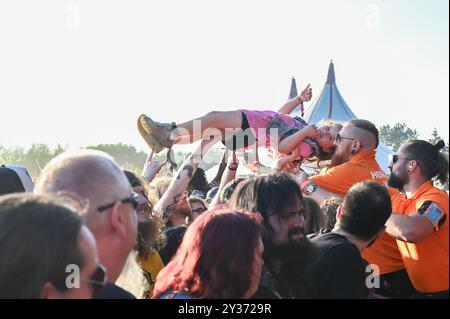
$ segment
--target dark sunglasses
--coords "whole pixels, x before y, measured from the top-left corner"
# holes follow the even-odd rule
[[[393,156],[392,154],[391,162],[392,160],[392,164],[394,164],[398,162],[398,160],[402,159],[409,160],[414,160],[414,159],[402,157],[400,157],[396,154],[394,154]]]
[[[338,133],[336,137],[336,143],[340,143],[342,139],[353,140],[357,140],[357,139],[345,137],[342,136]]]
[[[139,196],[137,193],[133,192],[132,192],[130,197],[120,200],[121,203],[128,203],[132,204],[133,207],[136,211],[138,207],[138,200]],[[96,211],[101,212],[109,209],[113,207],[117,201],[116,202],[98,207]]]
[[[106,270],[103,265],[99,264],[98,264],[96,269],[94,273],[91,275],[89,279],[85,279],[81,281],[88,283],[92,286],[93,294],[97,294],[106,286],[107,282],[107,274]]]

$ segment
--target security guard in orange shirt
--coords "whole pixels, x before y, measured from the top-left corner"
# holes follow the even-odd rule
[[[413,297],[422,298],[449,298],[449,230],[448,226],[449,202],[449,197],[447,193],[433,186],[433,177],[443,184],[448,184],[448,177],[449,167],[448,160],[439,152],[446,144],[441,140],[435,146],[423,140],[415,140],[403,144],[394,156],[390,167],[392,172],[388,180],[388,185],[401,190],[401,194],[392,196],[393,213],[387,223],[387,233],[397,239],[397,244],[408,274],[416,292]]]

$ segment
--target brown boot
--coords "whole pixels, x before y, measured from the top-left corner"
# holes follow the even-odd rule
[[[164,147],[157,142],[146,128],[144,124],[145,123],[146,123],[144,119],[145,115],[140,115],[137,121],[137,126],[140,134],[144,139],[147,145],[152,149],[153,149],[154,153],[158,153],[164,149]]]
[[[162,123],[156,122],[147,116],[141,115],[139,119],[145,131],[147,131],[155,142],[155,144],[159,144],[158,146],[166,147],[167,148],[171,148],[174,143],[170,136],[172,131],[177,128],[175,123]]]

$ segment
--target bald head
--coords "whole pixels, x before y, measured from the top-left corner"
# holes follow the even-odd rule
[[[360,141],[362,150],[373,150],[378,147],[379,139],[379,135],[378,130],[374,124],[369,121],[365,120],[357,119],[359,120],[353,120],[348,122],[344,127],[340,133],[343,136],[351,137]]]
[[[131,191],[131,187],[125,175],[121,169],[111,156],[103,152],[91,150],[82,150],[75,152],[66,152],[53,159],[44,169],[38,179],[34,191],[36,193],[48,193],[65,192],[74,193],[82,199],[89,202],[89,211],[96,211],[96,207],[110,203],[129,196]]]

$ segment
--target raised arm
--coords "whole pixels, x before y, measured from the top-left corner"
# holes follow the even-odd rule
[[[184,162],[173,178],[167,190],[156,204],[154,210],[162,215],[164,220],[167,220],[175,207],[181,196],[185,191],[189,183],[196,171],[204,156],[214,144],[210,141],[203,140],[200,145]]]
[[[227,151],[226,149],[219,165],[219,168],[213,180],[209,183],[209,187],[212,188],[220,185],[220,182],[227,165]]]
[[[210,207],[213,207],[219,204],[222,204],[220,200],[220,195],[222,191],[228,182],[232,181],[236,176],[239,163],[237,159],[236,153],[237,152],[233,151],[232,155],[229,159],[226,166],[225,170],[222,176],[219,188],[215,196],[211,202]]]
[[[310,88],[310,84],[308,84],[308,86],[302,91],[300,95],[286,102],[278,111],[279,113],[286,114],[290,114],[296,107],[304,102],[307,102],[311,100],[312,96],[312,89]]]

